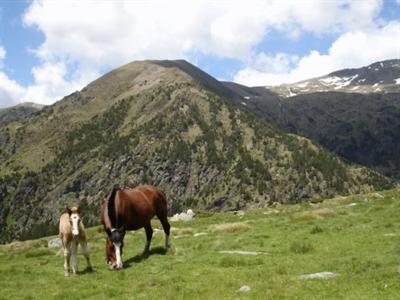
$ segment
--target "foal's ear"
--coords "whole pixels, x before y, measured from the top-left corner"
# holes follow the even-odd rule
[[[66,209],[66,211],[70,216],[72,213],[71,209],[67,206]]]
[[[109,238],[111,235],[111,230],[108,228],[105,230]]]
[[[118,232],[122,232],[121,233],[125,231],[125,227],[123,224],[122,226],[118,228]]]
[[[81,207],[78,207],[77,210],[78,214],[81,214]]]

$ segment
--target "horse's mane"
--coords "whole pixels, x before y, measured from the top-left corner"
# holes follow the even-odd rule
[[[109,223],[110,230],[112,228],[116,228],[118,225],[115,204],[115,198],[117,191],[121,189],[118,185],[114,185],[111,193],[107,201],[106,205],[107,205],[105,213],[105,219],[106,223]]]

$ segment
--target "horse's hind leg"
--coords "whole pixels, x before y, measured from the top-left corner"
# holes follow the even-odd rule
[[[161,200],[157,202],[156,211],[157,218],[159,219],[162,225],[165,235],[165,249],[166,251],[169,247],[170,223],[169,225],[167,214],[168,215],[167,205],[167,201],[165,196],[162,192],[161,198],[158,199]]]
[[[149,223],[144,227],[145,229],[146,235],[146,239],[145,246],[143,251],[143,255],[145,255],[149,253],[150,245],[153,233],[153,230],[151,226],[151,223]]]
[[[88,271],[92,271],[92,265],[91,265],[89,252],[87,242],[86,240],[82,240],[80,243],[84,257],[85,257],[87,264],[87,269]]]
[[[159,218],[163,228],[165,235],[165,249],[167,250],[169,247],[169,241],[170,229],[170,225],[168,221],[167,216],[163,216],[162,218]]]
[[[78,267],[77,250],[78,245],[77,241],[73,240],[71,244],[71,251],[73,262],[73,267],[72,265],[73,273],[76,274],[78,270]]]

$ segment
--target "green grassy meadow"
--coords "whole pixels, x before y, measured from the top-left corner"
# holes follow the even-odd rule
[[[162,250],[164,236],[162,231],[155,229],[151,254],[147,257],[140,256],[144,243],[144,230],[126,234],[124,252],[124,269],[117,271],[110,270],[106,264],[104,252],[105,235],[100,227],[88,228],[88,234],[94,273],[84,273],[85,263],[83,256],[79,255],[79,275],[63,276],[63,258],[59,249],[48,249],[47,242],[51,237],[0,246],[0,299],[240,299],[400,299],[400,275],[396,270],[400,265],[400,189],[384,192],[337,198],[314,204],[300,204],[245,211],[244,216],[226,213],[197,212],[194,220],[186,222],[172,222],[171,247],[166,254]],[[300,280],[299,275],[324,271],[339,273],[336,278]],[[219,253],[228,250],[258,251],[259,255],[248,255]],[[242,285],[250,285],[251,291],[243,293],[238,291]],[[157,219],[153,221],[154,228],[162,229]]]

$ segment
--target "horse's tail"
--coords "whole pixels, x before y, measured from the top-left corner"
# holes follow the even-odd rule
[[[109,197],[106,201],[106,209],[104,215],[104,219],[106,227],[110,229],[115,228],[116,224],[116,217],[115,202],[115,198],[117,191],[121,189],[117,183],[116,185],[114,185],[111,193]]]
[[[167,216],[168,214],[168,203],[166,194],[161,190],[160,189],[156,189],[157,196],[158,200],[156,204],[156,209],[158,212],[158,216],[159,214]]]

